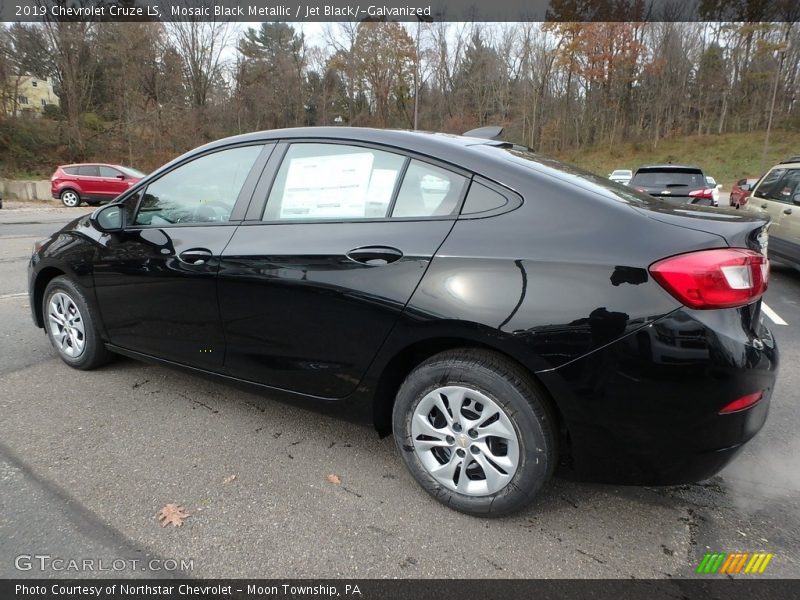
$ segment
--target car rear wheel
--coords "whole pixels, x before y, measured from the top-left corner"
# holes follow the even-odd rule
[[[107,350],[96,328],[96,322],[80,289],[66,277],[61,276],[53,279],[46,288],[43,301],[43,313],[45,329],[53,346],[63,361],[72,367],[83,370],[92,369],[110,361],[114,355]]]
[[[76,191],[70,190],[65,190],[60,194],[60,198],[65,207],[76,207],[80,206],[81,201],[80,197]]]
[[[530,376],[514,363],[498,354],[482,350],[466,349],[445,352],[430,358],[411,372],[399,390],[393,411],[394,436],[403,460],[418,483],[436,499],[459,511],[478,516],[503,516],[523,508],[533,500],[551,476],[556,462],[555,423],[544,392]]]

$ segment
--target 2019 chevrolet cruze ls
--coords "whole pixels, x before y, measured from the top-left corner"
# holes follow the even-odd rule
[[[354,128],[301,128],[241,135],[198,148],[149,175],[112,203],[71,223],[37,246],[30,263],[29,286],[34,322],[44,328],[64,362],[81,370],[99,366],[116,353],[216,375],[287,398],[368,418],[381,434],[393,434],[403,460],[419,484],[440,502],[474,515],[504,515],[528,505],[555,471],[604,482],[666,484],[704,479],[721,469],[764,424],[776,376],[778,351],[761,315],[761,297],[767,285],[767,216],[669,203],[495,139]]]

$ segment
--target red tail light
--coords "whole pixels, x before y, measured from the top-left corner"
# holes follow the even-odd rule
[[[693,309],[711,309],[737,307],[752,303],[763,295],[767,288],[769,268],[769,263],[766,257],[752,250],[737,248],[725,248],[699,251],[676,256],[659,261],[650,266],[650,272],[654,279],[683,304]]]
[[[706,189],[697,190],[689,192],[689,196],[695,198],[704,198],[708,199],[713,198],[713,190],[709,188],[704,188]]]
[[[744,396],[728,404],[719,411],[720,414],[727,414],[744,410],[754,405],[763,398],[763,392],[760,391],[755,393]]]

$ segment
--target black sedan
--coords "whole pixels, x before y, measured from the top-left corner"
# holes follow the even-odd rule
[[[37,246],[29,268],[30,303],[36,325],[44,328],[62,359],[73,368],[92,369],[120,354],[208,374],[283,398],[368,419],[380,434],[392,434],[410,472],[427,492],[451,507],[476,515],[505,515],[530,503],[554,472],[604,482],[666,484],[704,479],[721,469],[764,424],[775,381],[779,353],[761,315],[761,298],[768,281],[766,219],[751,213],[673,205],[496,139],[352,128],[303,128],[242,135],[197,148],[148,176],[111,204],[76,220]]]

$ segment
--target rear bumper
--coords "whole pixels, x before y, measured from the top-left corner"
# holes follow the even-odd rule
[[[758,306],[716,311],[696,311],[681,309],[600,350],[557,369],[539,374],[558,402],[567,431],[568,452],[562,474],[585,480],[604,482],[657,485],[697,481],[714,475],[736,455],[740,448],[760,430],[766,419],[778,369],[778,352],[770,331],[761,322]],[[720,409],[738,398],[762,390],[763,398],[749,409],[729,414],[720,414]]]

